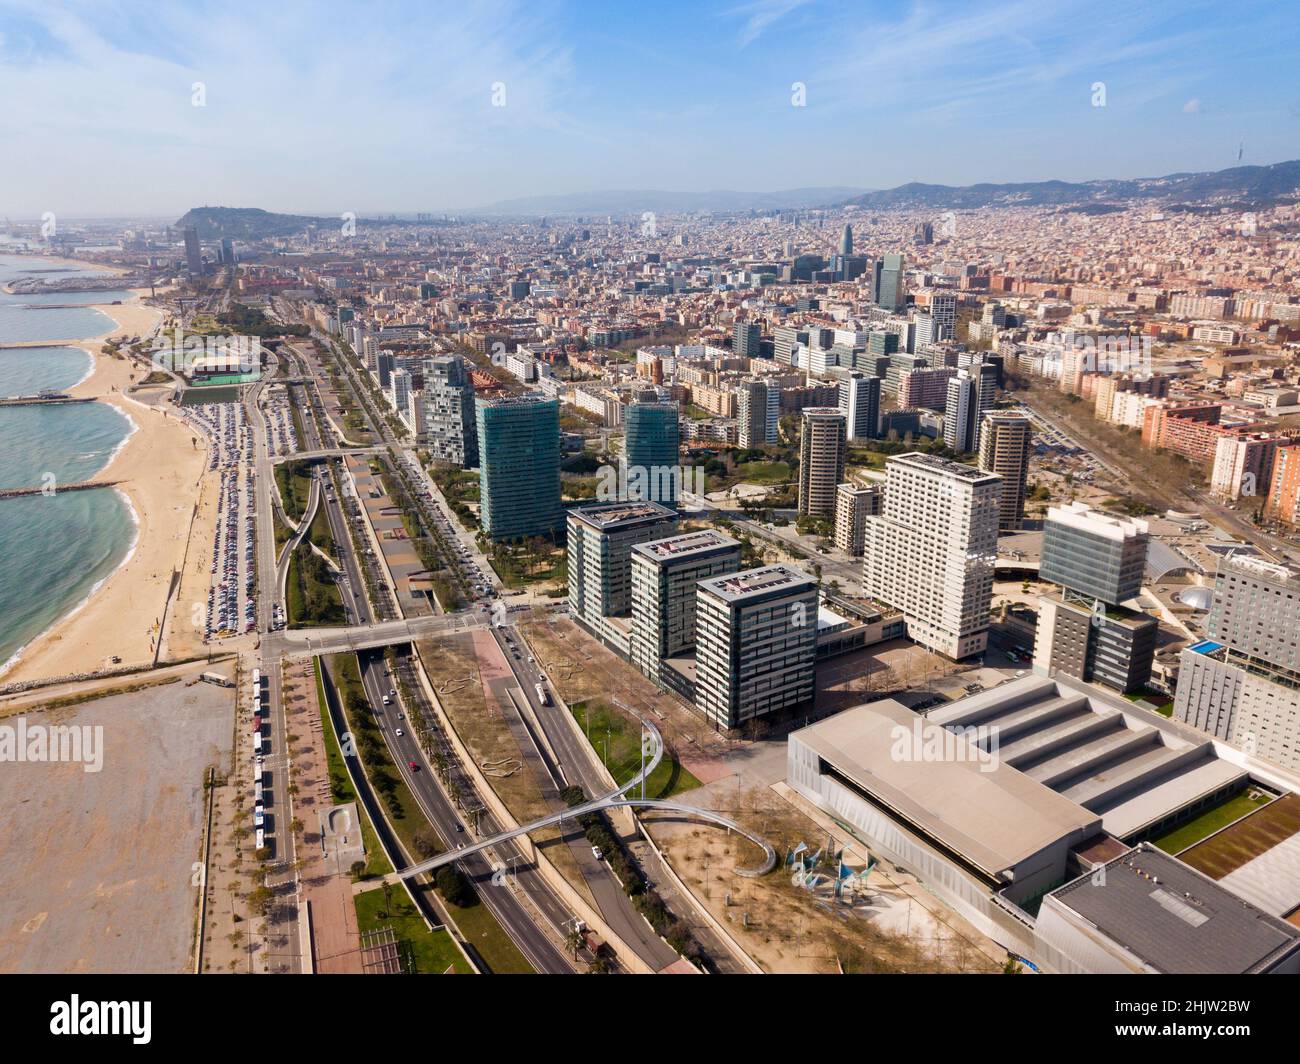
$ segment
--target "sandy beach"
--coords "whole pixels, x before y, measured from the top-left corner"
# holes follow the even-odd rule
[[[115,326],[97,339],[68,342],[89,352],[95,363],[90,375],[69,391],[80,397],[95,397],[126,414],[136,426],[134,432],[96,479],[115,480],[132,507],[137,525],[136,541],[130,555],[74,613],[65,616],[21,650],[21,657],[0,679],[4,683],[82,673],[105,667],[115,654],[123,665],[150,664],[173,573],[181,568],[199,481],[206,468],[204,441],[175,416],[123,393],[128,386],[144,377],[148,370],[125,359],[99,354],[104,339],[110,336],[148,336],[162,320],[162,311],[141,305],[137,302],[95,306],[115,321]]]

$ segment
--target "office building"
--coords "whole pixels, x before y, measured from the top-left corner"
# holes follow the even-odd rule
[[[1231,555],[1220,562],[1215,580],[1214,597],[1207,620],[1207,638],[1182,651],[1173,716],[1253,755],[1292,770],[1300,770],[1300,575],[1293,569],[1246,555]]]
[[[559,401],[532,394],[513,397],[475,400],[480,474],[480,523],[486,536],[494,540],[557,534],[563,526],[559,464]]]
[[[851,441],[874,439],[879,437],[881,381],[878,377],[870,377],[858,372],[852,372],[840,379],[838,386],[839,409],[846,419],[847,439]]]
[[[866,521],[867,517],[880,515],[883,504],[884,493],[883,485],[877,484],[865,486],[850,482],[838,484],[836,496],[834,543],[837,548],[855,557],[863,555]]]
[[[678,403],[673,402],[635,402],[626,407],[624,413],[625,435],[624,450],[620,459],[622,483],[628,500],[647,500],[676,507],[680,488],[681,472],[679,464],[680,432]]]
[[[227,266],[234,266],[236,262],[232,239],[228,237],[223,237],[220,242],[220,260],[222,265]]]
[[[474,390],[471,376],[461,356],[452,354],[434,357],[425,361],[424,418],[425,445],[432,459],[466,468],[478,466],[478,447],[475,420]]]
[[[853,236],[851,224],[846,223],[842,232],[839,245],[839,255],[846,258],[853,254]]]
[[[761,331],[759,325],[755,323],[737,321],[734,326],[733,339],[733,352],[738,356],[746,358],[756,358],[761,356],[759,348],[761,337]]]
[[[999,513],[999,529],[1014,530],[1022,527],[1027,490],[1027,476],[1032,445],[1032,423],[1028,416],[1018,411],[995,411],[984,416],[980,438],[979,468],[1002,477],[1001,503]]]
[[[596,634],[622,646],[626,654],[629,628],[611,640],[602,622],[607,618],[624,617],[632,611],[631,550],[635,545],[670,535],[675,529],[677,516],[673,509],[651,502],[602,502],[570,509],[567,514],[566,529],[568,600],[571,615]]]
[[[880,516],[867,516],[864,540],[864,593],[903,612],[908,635],[917,642],[958,660],[984,651],[987,641],[1001,493],[1001,478],[953,461],[913,452],[887,461],[884,505]]]
[[[793,364],[793,353],[796,348],[808,345],[809,335],[808,330],[790,326],[778,326],[773,331],[775,360],[788,365]]]
[[[903,273],[903,256],[896,254],[887,254],[873,264],[873,302],[878,306],[894,312],[901,312],[906,304]]]
[[[1059,593],[1040,595],[1033,668],[1038,674],[1102,683],[1126,694],[1141,689],[1149,679],[1158,635],[1158,620],[1121,604],[1140,593],[1147,553],[1148,531],[1145,521],[1110,517],[1079,503],[1050,509],[1045,523],[1039,577],[1062,585]]]
[[[645,675],[667,689],[673,690],[694,702],[694,660],[689,656],[696,646],[696,594],[699,581],[739,571],[741,550],[739,542],[713,529],[703,529],[638,544],[631,549],[632,615],[631,660]]]
[[[979,453],[984,420],[994,409],[997,388],[998,366],[990,363],[979,363],[957,371],[956,377],[948,380],[945,401],[944,440],[949,447],[967,453]]]
[[[202,276],[203,272],[203,264],[201,254],[201,248],[197,228],[187,226],[184,230],[184,243],[187,271],[191,278]]]
[[[761,379],[753,379],[740,382],[737,395],[738,443],[742,448],[755,448],[777,443],[780,412],[781,390],[777,382]]]
[[[955,339],[956,306],[957,296],[950,292],[934,292],[931,297],[929,313],[932,321],[932,330],[933,342],[947,341]]]
[[[404,368],[397,368],[392,372],[387,396],[390,404],[399,415],[407,410],[412,389],[412,380],[410,372]]]
[[[1111,517],[1080,502],[1050,508],[1044,525],[1039,578],[1059,584],[1075,593],[1109,604],[1120,604],[1140,594],[1146,560],[1149,536],[1148,524],[1141,519]]]
[[[978,389],[975,379],[963,369],[947,381],[943,428],[943,439],[946,446],[956,451],[970,453],[975,449],[974,440],[978,414]]]
[[[833,518],[835,511],[836,489],[843,480],[847,453],[846,440],[846,419],[836,407],[812,407],[804,409],[802,418],[798,496],[798,509],[800,513],[818,517]]]
[[[734,729],[781,711],[787,713],[811,704],[813,698],[818,614],[818,586],[811,576],[791,566],[775,565],[706,579],[698,584],[696,599],[696,706],[717,729]]]

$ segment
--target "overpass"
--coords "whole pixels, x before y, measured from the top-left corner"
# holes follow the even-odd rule
[[[361,624],[344,627],[284,630],[266,635],[262,642],[289,657],[304,657],[377,648],[486,626],[487,618],[482,611],[463,611],[457,613]]]
[[[336,457],[345,457],[349,455],[358,455],[381,454],[386,453],[386,448],[381,446],[359,446],[342,448],[329,448],[301,451],[270,457],[269,461],[273,465],[291,461],[304,460],[308,461]]]
[[[437,869],[523,835],[592,813],[619,807],[638,807],[678,813],[705,820],[737,832],[752,841],[764,851],[764,861],[757,867],[732,869],[737,875],[754,878],[764,875],[776,866],[776,855],[772,846],[762,837],[719,813],[675,802],[645,798],[643,784],[662,760],[663,746],[661,735],[653,723],[642,717],[643,743],[648,737],[653,748],[651,756],[638,773],[624,785],[605,795],[549,815],[524,825],[494,834],[473,844],[451,850],[392,874],[399,880]],[[628,797],[628,793],[641,786],[642,797]]]

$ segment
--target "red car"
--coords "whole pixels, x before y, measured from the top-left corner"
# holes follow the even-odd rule
[[[409,766],[412,771],[419,771],[419,767],[418,763],[414,761],[408,762]]]

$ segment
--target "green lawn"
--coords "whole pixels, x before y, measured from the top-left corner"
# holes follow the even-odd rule
[[[326,706],[325,695],[320,673],[320,664],[318,659],[315,664],[317,689],[325,743],[332,798],[336,805],[356,801],[361,822],[363,842],[367,857],[367,862],[363,878],[370,878],[385,875],[393,870],[379,842],[372,823],[364,807],[359,801],[347,770]]]
[[[408,853],[416,854],[415,834],[429,823],[393,762],[381,734],[374,725],[362,687],[355,654],[334,654],[329,662],[342,702],[347,708],[346,719],[355,736],[373,787],[384,804],[393,829]],[[465,940],[474,946],[488,968],[494,973],[527,974],[534,970],[489,910],[476,897],[474,905],[464,908],[446,902],[446,907]],[[477,889],[498,889],[489,885]]]
[[[313,553],[304,541],[291,555],[286,582],[287,614],[288,624],[292,627],[340,626],[346,623],[342,595],[336,583],[330,577],[323,560]]]
[[[444,974],[449,966],[458,974],[473,974],[473,970],[463,956],[446,930],[430,931],[412,905],[404,890],[397,888],[392,889],[392,910],[385,914],[385,895],[382,887],[354,895],[359,930],[363,932],[387,926],[392,927],[399,944],[399,949],[412,974]]]
[[[579,725],[588,735],[595,751],[604,761],[606,754],[606,737],[608,737],[608,769],[619,785],[634,777],[641,768],[640,728],[619,710],[597,699],[572,704],[570,708]],[[665,750],[664,758],[646,781],[645,794],[648,799],[665,799],[700,786],[700,782],[679,763],[671,751]]]
[[[1167,833],[1151,840],[1153,845],[1170,854],[1177,854],[1271,800],[1271,796],[1261,795],[1257,801],[1242,793],[1207,811]]]

